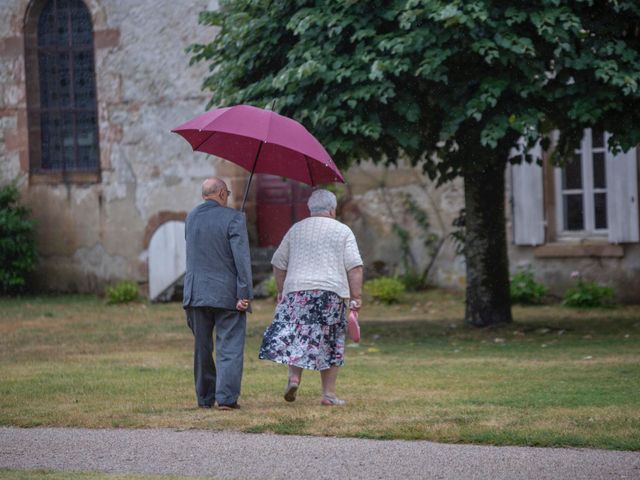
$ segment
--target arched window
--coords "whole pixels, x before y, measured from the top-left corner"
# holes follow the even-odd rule
[[[25,24],[25,42],[29,127],[30,169],[32,174],[62,174],[62,180],[87,179],[85,173],[99,173],[98,129],[94,63],[93,28],[90,13],[82,0],[45,0],[34,2],[28,12]]]

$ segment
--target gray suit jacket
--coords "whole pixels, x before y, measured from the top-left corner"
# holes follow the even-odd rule
[[[251,266],[248,237],[244,217],[241,212],[223,206],[212,200],[207,200],[189,213],[186,220],[185,236],[186,240],[186,270],[183,297],[183,307],[214,307],[235,310],[238,298],[253,298]]]

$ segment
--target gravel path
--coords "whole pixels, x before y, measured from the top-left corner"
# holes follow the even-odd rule
[[[76,471],[98,471],[116,473],[170,474],[184,476],[211,476],[219,478],[276,479],[410,479],[537,479],[640,479],[640,453],[581,449],[565,449],[438,444],[424,441],[385,441],[339,438],[288,436],[217,431],[153,429],[136,430],[116,429],[103,430],[58,428],[39,428],[25,429],[0,427],[0,467],[16,469],[45,469]]]

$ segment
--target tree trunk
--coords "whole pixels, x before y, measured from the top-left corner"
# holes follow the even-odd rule
[[[512,322],[506,232],[505,207],[505,162],[495,161],[482,161],[482,167],[468,169],[464,174],[465,202],[465,223],[466,295],[465,321],[475,326],[482,327],[508,323]]]

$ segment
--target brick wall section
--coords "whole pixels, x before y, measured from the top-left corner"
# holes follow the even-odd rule
[[[185,222],[188,212],[161,211],[153,215],[149,220],[146,225],[142,242],[141,249],[147,249],[155,231],[163,224],[170,221],[178,221]]]

